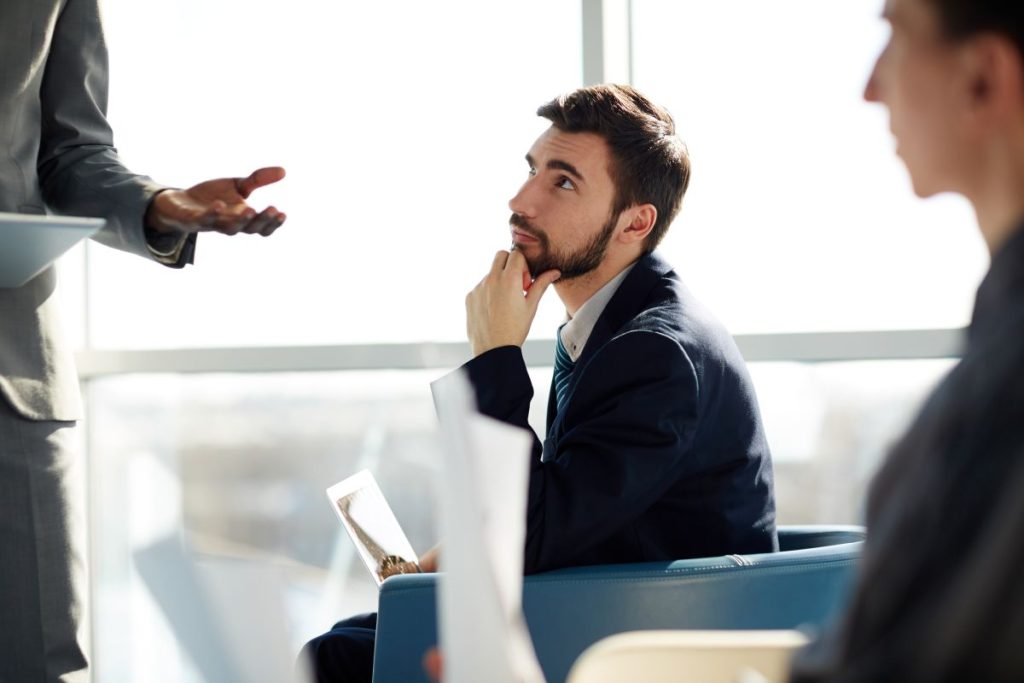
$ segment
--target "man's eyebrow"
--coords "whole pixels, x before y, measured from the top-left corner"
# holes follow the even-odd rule
[[[555,159],[549,161],[545,166],[549,169],[555,169],[562,170],[572,175],[580,181],[585,182],[585,178],[575,166],[570,163],[563,160]],[[528,153],[525,157],[528,164],[531,168],[536,168],[536,163],[532,155]]]
[[[552,169],[557,169],[562,170],[572,175],[577,179],[581,181],[585,181],[584,177],[575,166],[565,161],[557,159],[552,159],[547,164],[547,168]]]

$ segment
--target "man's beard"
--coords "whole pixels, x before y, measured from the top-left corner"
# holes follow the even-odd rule
[[[610,217],[601,230],[592,240],[576,251],[568,254],[554,252],[551,248],[549,239],[546,233],[518,214],[512,214],[509,221],[510,225],[537,239],[540,253],[532,258],[523,251],[531,277],[535,278],[546,271],[557,270],[561,273],[559,281],[564,281],[582,276],[596,269],[603,261],[616,226],[620,214],[615,214]],[[513,243],[513,249],[518,247]]]

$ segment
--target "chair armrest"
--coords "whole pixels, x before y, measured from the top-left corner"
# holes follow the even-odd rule
[[[851,525],[791,525],[779,527],[778,532],[780,551],[788,551],[837,545],[864,541],[866,537],[866,531],[864,527]]]

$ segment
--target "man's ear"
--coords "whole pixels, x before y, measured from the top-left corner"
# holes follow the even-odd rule
[[[657,210],[651,203],[628,208],[623,214],[629,218],[629,222],[622,231],[619,236],[620,241],[627,243],[633,243],[645,240],[653,228],[657,220]]]
[[[967,67],[969,71],[972,112],[979,122],[986,124],[997,124],[1010,118],[1019,119],[1024,112],[1024,58],[1010,39],[994,34],[987,34],[976,37],[967,48]]]

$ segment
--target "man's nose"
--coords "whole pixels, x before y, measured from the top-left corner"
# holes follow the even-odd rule
[[[508,201],[508,207],[512,212],[528,218],[535,218],[537,211],[537,199],[534,190],[534,186],[533,177],[524,183],[516,194]]]
[[[867,81],[863,93],[863,98],[869,102],[881,102],[881,96],[878,73],[882,55],[876,61]]]

